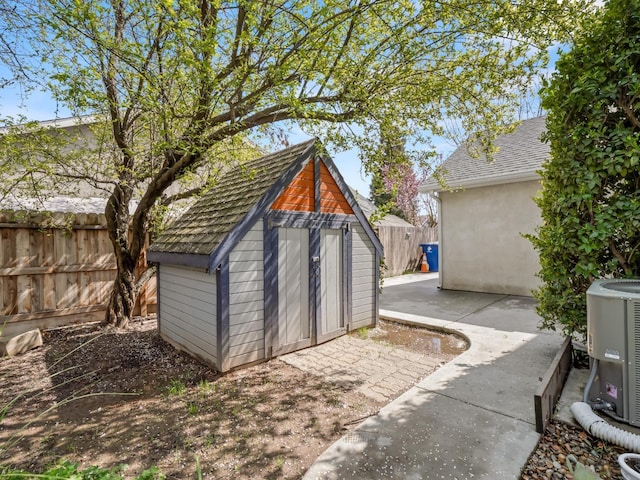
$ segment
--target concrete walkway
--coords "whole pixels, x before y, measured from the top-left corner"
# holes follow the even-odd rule
[[[533,394],[562,342],[561,335],[537,330],[538,318],[534,311],[534,301],[530,298],[437,290],[437,274],[422,274],[386,280],[381,300],[381,317],[457,331],[469,339],[471,346],[467,351],[420,382],[337,442],[321,455],[305,475],[304,479],[490,479],[495,480],[518,479],[522,468],[535,447],[539,437],[535,430]]]

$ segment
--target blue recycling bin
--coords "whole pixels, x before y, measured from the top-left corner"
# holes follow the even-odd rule
[[[438,272],[438,242],[432,243],[420,244],[421,249],[426,255],[427,262],[429,266],[429,271],[434,272]]]

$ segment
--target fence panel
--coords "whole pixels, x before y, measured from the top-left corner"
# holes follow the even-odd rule
[[[0,215],[0,326],[5,325],[3,335],[12,335],[34,328],[45,328],[75,323],[102,320],[116,272],[115,259],[106,229],[104,216],[96,214],[54,215],[45,219],[42,215],[20,212],[2,211]],[[155,277],[144,287],[134,313],[147,315],[156,311],[156,298]],[[144,256],[140,263],[144,265]]]
[[[377,234],[384,248],[385,261],[386,269],[385,276],[389,277],[393,276],[400,275],[407,271],[414,271],[418,263],[422,252],[419,245],[422,243],[429,243],[436,242],[438,238],[438,229],[425,227],[408,227],[388,225],[383,225],[376,228]]]

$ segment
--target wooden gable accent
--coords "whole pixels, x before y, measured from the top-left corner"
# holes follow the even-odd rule
[[[323,162],[321,160],[320,165],[320,211],[323,213],[346,214],[353,214],[353,211],[333,177]]]
[[[285,189],[271,206],[272,210],[315,212],[315,192],[314,161],[310,161]],[[320,213],[349,214],[354,213],[340,188],[324,163],[320,160]]]
[[[301,171],[274,202],[271,207],[272,210],[302,211],[309,212],[313,212],[315,208],[314,167],[314,161],[309,161],[302,171]]]

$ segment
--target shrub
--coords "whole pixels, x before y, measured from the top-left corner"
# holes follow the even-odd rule
[[[548,111],[546,141],[550,143],[551,154],[542,171],[542,190],[537,202],[541,209],[543,223],[534,236],[529,237],[540,255],[542,285],[534,294],[539,301],[538,312],[543,319],[543,327],[554,329],[559,324],[565,334],[586,334],[586,290],[597,277],[638,277],[640,269],[640,0],[611,0],[585,25],[569,52],[561,55],[556,65],[557,70],[541,91],[543,107]]]

